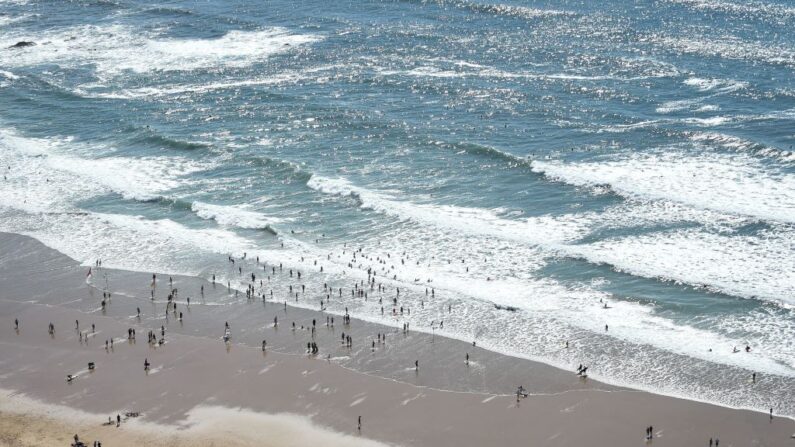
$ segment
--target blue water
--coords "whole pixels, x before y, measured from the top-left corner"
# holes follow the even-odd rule
[[[332,299],[328,310],[397,326],[407,321],[421,331],[444,319],[443,333],[512,355],[532,358],[568,368],[583,362],[602,380],[721,404],[795,415],[795,151],[795,6],[785,1],[686,0],[578,2],[375,1],[351,2],[231,1],[181,2],[3,0],[0,4],[0,161],[5,177],[0,186],[0,230],[28,234],[79,260],[130,269],[237,278],[226,261],[228,253],[304,269],[315,296],[293,304],[316,308],[324,283],[348,289],[374,267],[392,297],[396,286],[411,316],[382,316],[376,300]],[[273,278],[274,299],[287,299],[287,282]],[[8,48],[20,41],[36,42],[34,46]]]

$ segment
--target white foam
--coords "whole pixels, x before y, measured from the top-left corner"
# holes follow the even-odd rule
[[[15,75],[15,74],[9,71],[4,70],[0,70],[0,75],[1,75],[10,80],[14,80],[19,79],[19,76]]]
[[[191,229],[167,219],[152,221],[133,216],[87,213],[76,205],[81,201],[114,191],[128,198],[148,199],[186,182],[181,177],[200,168],[197,164],[182,158],[156,157],[136,159],[117,157],[90,159],[74,156],[67,152],[68,148],[75,152],[73,143],[55,139],[38,139],[22,137],[11,131],[1,131],[0,138],[0,159],[6,179],[0,183],[0,211],[6,215],[0,222],[5,231],[28,234],[80,261],[105,257],[111,265],[132,270],[159,268],[165,271],[181,271],[180,260],[189,259],[192,252],[218,253],[241,253],[252,248],[250,243],[223,229]],[[195,263],[187,263],[192,273],[200,273]]]
[[[244,67],[263,60],[272,55],[288,51],[294,47],[318,41],[320,36],[308,34],[294,34],[283,28],[273,28],[257,31],[232,31],[216,38],[196,39],[182,39],[164,38],[122,25],[86,25],[68,28],[60,28],[30,36],[12,33],[0,38],[0,46],[8,46],[19,40],[34,40],[38,45],[13,52],[1,52],[0,59],[4,65],[15,67],[54,63],[66,67],[93,65],[102,76],[113,75],[126,71],[141,73],[156,71],[187,70],[224,67]]]
[[[648,201],[618,205],[602,211],[540,216],[522,219],[501,217],[496,210],[492,210],[425,204],[397,200],[385,193],[354,186],[345,179],[332,179],[315,176],[309,181],[309,186],[327,194],[358,198],[362,207],[423,225],[412,229],[412,236],[420,240],[457,241],[439,245],[438,250],[430,246],[416,247],[412,250],[427,259],[434,252],[439,259],[477,259],[488,257],[489,263],[479,266],[479,276],[497,278],[502,282],[515,278],[530,279],[527,275],[545,264],[544,258],[551,253],[567,250],[571,245],[590,234],[601,230],[666,225],[691,222],[718,228],[734,228],[746,219],[708,210],[703,210],[667,201]],[[415,270],[404,266],[402,279],[420,278],[424,282],[430,278],[423,266]],[[467,241],[465,246],[473,248],[457,255],[461,239]],[[514,289],[500,295],[507,296],[520,296]],[[501,286],[490,282],[487,287],[492,292]],[[472,290],[468,287],[460,293],[471,295]],[[495,246],[502,247],[498,253],[492,250]],[[453,234],[439,234],[440,229]],[[471,284],[463,279],[459,283]],[[512,305],[517,303],[502,303]]]
[[[70,209],[66,204],[86,197],[112,191],[129,199],[152,200],[169,190],[189,182],[186,175],[208,168],[208,164],[193,161],[186,158],[161,156],[136,158],[122,157],[84,158],[72,154],[81,152],[71,140],[26,138],[6,129],[0,132],[0,144],[6,151],[0,161],[13,168],[5,174],[11,179],[7,193],[14,195],[14,200],[4,201],[8,205],[25,205],[28,210],[35,208],[39,211],[44,212]],[[65,200],[68,196],[73,200]]]
[[[428,301],[421,309],[417,295],[401,294],[401,305],[412,308],[411,325],[423,331],[429,331],[431,321],[445,320],[445,335],[468,341],[477,338],[479,345],[501,352],[545,360],[556,357],[549,349],[560,342],[560,337],[579,337],[572,334],[583,331],[592,334],[604,333],[604,324],[610,324],[609,336],[639,346],[650,345],[666,351],[711,362],[764,371],[791,377],[795,375],[793,357],[791,351],[778,349],[778,354],[768,355],[777,349],[769,336],[781,333],[782,327],[774,325],[754,336],[755,352],[751,355],[733,356],[730,348],[748,343],[747,339],[722,335],[712,330],[672,321],[655,313],[652,306],[625,300],[612,300],[610,294],[586,286],[564,286],[549,278],[534,278],[532,263],[542,261],[545,253],[514,246],[503,246],[488,238],[481,240],[467,239],[468,245],[443,230],[417,228],[408,239],[401,234],[383,235],[380,241],[392,254],[389,263],[396,266],[385,275],[379,272],[381,278],[395,274],[405,282],[396,284],[404,291],[416,288],[421,298],[423,287],[435,287],[437,299]],[[370,303],[342,302],[358,317],[398,327],[403,320],[380,316],[377,300]],[[387,259],[378,246],[363,247],[367,260],[360,256],[355,260],[343,258],[344,262],[363,263],[362,269],[382,266],[369,260],[376,258]],[[567,245],[560,250],[580,251],[580,256],[590,250],[598,257],[616,251],[616,259],[624,253],[612,247]],[[749,329],[746,322],[734,321],[726,324],[726,334]],[[394,256],[407,251],[414,262],[419,254],[420,266],[411,261],[403,265]],[[458,261],[448,264],[445,259],[465,258],[474,270],[466,271]],[[491,303],[514,307],[520,311],[494,311]],[[488,261],[480,264],[473,252],[488,253]],[[438,242],[432,246],[422,243],[432,233]],[[405,283],[418,277],[424,280],[414,285]],[[723,241],[706,241],[705,246],[710,247]],[[609,309],[604,309],[600,300],[609,300]],[[734,244],[744,251],[745,240]],[[484,325],[483,318],[500,323]],[[452,303],[453,313],[447,313],[447,303]],[[343,247],[330,250],[339,254]],[[432,278],[432,283],[426,283],[423,278]],[[765,270],[763,265],[756,272]]]
[[[695,132],[690,135],[690,139],[695,142],[729,149],[740,152],[748,152],[761,156],[775,158],[781,161],[790,162],[795,162],[795,152],[791,151],[782,150],[772,147],[765,146],[742,138],[717,132]]]
[[[500,218],[494,211],[484,209],[453,206],[423,204],[398,200],[387,192],[379,192],[355,186],[343,178],[330,178],[314,175],[306,184],[311,188],[327,194],[358,198],[363,209],[370,209],[403,219],[407,219],[474,234],[495,236],[505,239],[525,242],[532,241],[552,243],[574,239],[582,235],[585,227],[576,222],[561,222],[548,215],[520,220],[509,220]]]
[[[84,84],[76,88],[74,92],[81,96],[91,98],[122,99],[131,99],[189,94],[202,94],[218,90],[235,89],[235,88],[304,83],[323,83],[327,78],[327,72],[336,69],[338,65],[326,65],[317,67],[304,69],[299,71],[291,70],[262,77],[255,77],[243,79],[233,79],[200,84],[178,84],[162,86],[154,86],[120,90],[116,91],[105,91],[105,86],[94,83]]]
[[[729,116],[715,116],[707,118],[683,118],[681,122],[695,125],[705,127],[711,127],[718,126],[734,121],[734,118]]]
[[[445,1],[436,1],[442,5],[449,4],[461,8],[468,9],[475,12],[517,17],[527,19],[535,19],[544,17],[565,16],[572,15],[572,13],[567,11],[546,9],[541,9],[524,6],[499,4],[487,4],[464,0],[449,0]]]
[[[31,16],[28,14],[21,14],[23,15],[16,16],[4,15],[0,15],[0,27],[1,27],[20,21],[25,20]],[[23,3],[18,3],[21,4]]]
[[[747,88],[748,84],[747,82],[741,81],[722,79],[716,79],[712,78],[708,79],[695,77],[691,77],[683,81],[684,84],[695,87],[700,91],[711,91],[716,90],[722,92],[731,92]]]
[[[685,110],[703,112],[717,110],[717,106],[701,105],[706,100],[721,95],[747,88],[748,83],[739,81],[719,79],[708,79],[692,77],[683,81],[684,84],[695,87],[701,92],[710,92],[711,94],[704,96],[666,102],[655,109],[659,113],[670,113]],[[714,124],[722,124],[724,121],[713,123]]]
[[[281,219],[263,214],[259,212],[249,210],[247,206],[243,205],[216,205],[195,201],[192,204],[192,210],[201,218],[215,220],[219,225],[249,229],[264,229],[282,221]]]
[[[696,132],[691,135],[691,140],[699,142],[707,142],[719,144],[720,146],[734,149],[742,151],[746,151],[751,149],[756,145],[753,142],[729,135],[716,132]]]
[[[720,107],[716,105],[702,105],[692,111],[697,112],[709,112],[716,111],[720,110]]]
[[[719,234],[691,229],[604,240],[570,248],[571,253],[597,263],[606,263],[614,266],[620,270],[640,276],[665,278],[696,285],[706,285],[714,290],[737,296],[762,298],[773,301],[795,304],[795,279],[792,274],[795,270],[795,260],[791,251],[795,243],[795,234],[791,231],[768,232],[763,237]]]
[[[118,91],[105,92],[101,91],[95,91],[81,87],[75,90],[79,95],[92,98],[123,99],[128,99],[165,96],[185,94],[201,94],[213,91],[244,87],[251,87],[269,85],[277,85],[300,82],[310,78],[293,72],[269,76],[265,78],[259,78],[221,82],[216,82],[205,84],[176,85],[160,87],[145,87],[134,89],[125,89]]]
[[[619,242],[597,242],[581,245],[576,242],[594,230],[691,222],[707,226],[717,231],[730,231],[747,221],[743,218],[725,214],[725,210],[713,211],[665,200],[634,202],[608,209],[600,213],[581,213],[517,220],[501,218],[492,212],[455,207],[425,205],[388,199],[379,193],[353,186],[344,179],[315,179],[313,187],[325,193],[359,197],[363,207],[426,225],[431,225],[434,230],[413,229],[413,235],[421,240],[459,240],[460,236],[486,238],[475,243],[476,247],[502,246],[500,241],[518,242],[523,245],[510,248],[503,246],[506,259],[489,249],[459,253],[458,258],[474,259],[489,257],[488,265],[478,266],[478,275],[500,280],[483,284],[483,294],[477,294],[478,280],[456,277],[443,287],[462,294],[493,302],[499,295],[501,304],[521,307],[527,300],[524,292],[549,294],[549,286],[545,284],[536,290],[528,283],[536,280],[527,274],[544,265],[543,259],[550,251],[583,258],[595,263],[606,263],[625,271],[647,277],[672,279],[696,285],[705,284],[717,290],[733,295],[779,301],[792,294],[793,283],[785,273],[787,267],[786,250],[776,249],[776,244],[752,237],[733,237],[717,238],[709,232],[690,234],[688,238],[671,238],[667,233],[650,233],[647,238],[619,251]],[[683,251],[688,247],[701,247],[692,251],[691,258],[672,256],[670,262],[682,259],[679,270],[666,265],[666,256],[649,256],[658,240],[664,247],[671,243]],[[441,271],[430,275],[423,261],[423,265],[401,267],[401,279],[405,281],[418,277],[421,286],[432,278],[436,286],[442,287],[444,275]],[[438,248],[438,259],[456,259],[457,249],[445,243]],[[686,190],[709,205],[718,200],[708,196],[706,192]],[[766,283],[765,287],[737,286],[727,275],[732,275],[744,284]],[[415,247],[413,251],[423,253],[425,258],[436,251],[429,247]],[[765,272],[781,272],[779,280],[767,281]],[[438,234],[439,229],[456,232],[459,236]],[[665,171],[670,170],[666,164],[650,163]],[[787,248],[789,238],[776,242]],[[708,184],[703,187],[709,191],[717,188]],[[746,262],[756,263],[757,268],[749,268]],[[522,281],[516,286],[511,283],[518,278]],[[628,172],[642,171],[630,166]],[[726,249],[723,257],[715,255]],[[731,198],[719,202],[731,203]],[[620,240],[628,244],[633,239]]]
[[[753,15],[783,19],[795,17],[795,8],[773,3],[768,3],[750,0],[739,3],[722,0],[668,0],[669,2],[682,4],[698,10],[711,11],[717,11],[734,14],[743,15]]]
[[[697,87],[701,91],[708,91],[723,83],[718,79],[707,79],[703,78],[691,77],[682,82],[687,85]]]
[[[787,47],[776,45],[769,42],[755,42],[742,40],[736,37],[726,35],[718,39],[708,38],[657,36],[651,38],[652,42],[687,53],[741,60],[753,61],[790,66],[795,66],[795,51]]]
[[[478,267],[480,278],[490,276],[498,282],[480,282],[469,275],[455,276],[446,281],[446,272],[429,270],[425,265],[400,267],[400,276],[404,281],[419,278],[421,287],[432,277],[434,286],[479,299],[522,308],[531,301],[536,311],[554,303],[554,287],[526,275],[543,265],[544,250],[550,250],[598,263],[606,263],[639,276],[670,279],[696,285],[705,284],[714,290],[745,297],[754,297],[781,302],[795,291],[787,270],[795,267],[788,259],[789,236],[774,233],[770,238],[717,236],[707,231],[682,234],[652,233],[640,239],[627,238],[580,245],[575,240],[601,228],[617,228],[681,222],[693,222],[712,226],[719,231],[731,231],[746,220],[742,216],[734,217],[721,207],[716,211],[694,207],[691,200],[681,200],[684,204],[671,203],[668,195],[659,197],[667,200],[634,202],[598,213],[581,213],[521,221],[512,221],[487,212],[453,207],[435,206],[396,201],[379,193],[352,185],[345,179],[315,178],[310,186],[325,193],[360,198],[362,207],[434,227],[428,235],[421,229],[413,229],[413,236],[421,240],[458,240],[455,236],[438,234],[438,229],[450,230],[461,234],[488,238],[473,244],[478,247],[500,246],[492,238],[542,246],[541,252],[525,247],[502,247],[507,259],[490,250],[463,254],[451,244],[443,243],[437,251],[428,247],[414,247],[412,251],[427,257],[436,251],[439,259],[461,258],[476,259],[489,256],[489,263]],[[700,186],[689,172],[680,180],[687,185],[695,184],[697,188],[677,188],[644,186],[650,191],[686,191],[685,199],[699,198],[697,204],[730,203],[734,206],[744,206],[730,197],[720,201],[707,194],[722,194],[721,188],[708,183]],[[746,188],[736,194],[741,197],[750,190],[749,205],[761,200],[751,194],[755,191],[767,192],[767,187]],[[670,172],[672,167],[656,158],[645,162],[662,172]],[[551,235],[540,222],[557,229],[566,228],[567,232]],[[620,165],[628,172],[635,173],[650,169],[642,167]],[[782,207],[783,216],[792,211],[785,203],[766,200]],[[538,294],[547,297],[541,304],[530,299]],[[768,281],[769,272],[779,272],[776,280]],[[587,182],[573,182],[592,186],[596,181],[589,176]],[[406,240],[389,246],[406,247]],[[669,257],[656,252],[671,249]],[[658,171],[645,174],[656,180]],[[575,318],[569,314],[564,320],[571,322]],[[639,198],[635,187],[630,196]],[[670,157],[681,161],[681,155]],[[570,172],[566,179],[572,182]]]
[[[597,132],[598,133],[606,132],[613,133],[621,133],[637,129],[649,127],[653,127],[664,122],[663,120],[645,120],[634,123],[626,124],[622,124],[600,127]]]
[[[87,265],[91,264],[93,259],[102,259],[108,267],[139,271],[163,271],[183,273],[197,276],[203,273],[202,269],[216,261],[221,254],[241,255],[244,251],[254,252],[254,244],[224,229],[193,229],[168,219],[150,220],[137,216],[95,213],[79,215],[49,214],[38,215],[26,214],[5,215],[0,221],[0,228],[6,231],[29,235]]]
[[[591,187],[601,185],[608,185],[617,193],[630,198],[660,200],[668,200],[698,208],[774,221],[795,223],[795,176],[763,165],[756,159],[744,154],[690,154],[671,150],[659,153],[629,153],[617,158],[596,162],[570,163],[555,161],[532,161],[532,169],[554,179],[579,186]]]
[[[164,192],[189,182],[180,178],[201,170],[207,167],[189,160],[175,157],[148,157],[132,159],[122,158],[110,158],[91,160],[56,156],[50,158],[50,166],[54,169],[66,170],[84,178],[88,178],[129,199],[144,200],[152,200],[158,197]]]
[[[662,104],[656,108],[656,112],[665,114],[685,110],[692,110],[695,106],[699,105],[705,98],[692,98],[690,99],[669,101]]]
[[[416,62],[423,64],[411,68],[379,67],[375,69],[378,74],[384,76],[403,76],[421,78],[487,78],[567,81],[630,81],[678,75],[679,71],[671,65],[650,59],[619,59],[615,62],[622,68],[617,73],[593,74],[572,72],[552,73],[525,70],[509,71],[466,61],[444,59],[440,58],[428,58]]]

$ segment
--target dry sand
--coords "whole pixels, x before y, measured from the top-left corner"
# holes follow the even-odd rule
[[[273,415],[223,407],[205,406],[194,408],[180,427],[143,422],[133,418],[124,418],[124,429],[117,428],[115,423],[99,425],[95,422],[103,417],[60,405],[48,404],[3,390],[0,400],[0,444],[12,446],[63,446],[73,442],[73,434],[79,433],[81,441],[91,443],[99,438],[106,446],[125,445],[170,446],[206,446],[221,445],[233,447],[264,446],[302,446],[320,443],[329,446],[379,447],[385,444],[363,438],[338,433],[312,423],[309,418],[290,414],[279,414]]]
[[[106,445],[317,445],[447,445],[645,446],[644,427],[654,426],[654,446],[705,446],[710,437],[720,437],[722,446],[795,446],[795,422],[755,412],[731,409],[605,385],[544,365],[467,348],[466,343],[418,334],[402,338],[389,329],[354,320],[346,331],[357,334],[359,349],[349,352],[339,346],[337,332],[318,336],[322,354],[330,353],[334,361],[299,354],[308,337],[268,326],[274,312],[285,312],[276,304],[254,316],[254,308],[244,309],[244,315],[225,314],[232,310],[195,305],[183,323],[170,321],[165,345],[155,348],[146,343],[146,330],[159,328],[162,318],[137,319],[129,312],[138,304],[132,284],[147,283],[147,274],[116,272],[113,280],[121,291],[104,314],[96,307],[100,297],[86,285],[83,267],[27,238],[3,234],[0,264],[0,388],[0,442],[9,445],[68,445],[75,431],[89,443],[98,438]],[[390,347],[371,352],[362,334],[378,330],[389,332]],[[102,425],[108,417],[137,410],[141,417],[128,419],[119,428]],[[234,343],[228,345],[219,340],[223,320],[232,316]],[[288,318],[325,320],[325,314],[290,309]],[[98,330],[85,342],[79,342],[74,320],[78,319],[84,332],[94,322]],[[521,382],[532,395],[518,402],[511,393]],[[277,351],[262,352],[254,342],[266,336]],[[466,368],[460,356],[464,349],[473,353],[473,364]],[[126,330],[136,328],[137,342],[126,341]],[[115,336],[114,349],[104,350],[104,339]],[[56,325],[54,337],[45,331],[49,321]],[[14,331],[13,318],[21,319],[21,331]],[[148,374],[143,369],[144,357],[153,365]],[[357,416],[363,416],[362,432],[357,432]],[[96,362],[96,371],[87,372],[87,362]],[[413,359],[420,358],[420,371],[413,370]],[[64,380],[69,373],[77,376],[71,384]],[[263,320],[255,331],[251,321]]]

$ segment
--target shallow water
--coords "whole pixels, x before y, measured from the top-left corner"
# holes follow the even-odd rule
[[[0,6],[0,164],[7,168],[0,186],[0,230],[27,234],[89,265],[100,257],[108,267],[237,278],[225,255],[255,257],[303,270],[308,291],[295,305],[317,308],[325,283],[347,292],[330,300],[328,310],[397,326],[408,320],[415,330],[431,330],[431,323],[446,322],[440,332],[498,351],[567,367],[586,362],[602,380],[734,406],[766,409],[773,403],[780,413],[794,415],[795,242],[795,126],[795,8],[783,1],[663,0],[643,2],[528,2],[412,1],[348,3],[239,2],[69,2],[3,1]],[[384,295],[385,317],[376,301],[349,298],[352,282],[366,280],[369,267],[391,288]],[[411,315],[390,316],[395,286]],[[287,301],[289,278],[279,277],[269,289]],[[766,379],[748,386],[752,370]],[[9,49],[23,39],[36,46]],[[749,344],[752,353],[731,353]],[[567,339],[578,349],[560,349]],[[354,261],[351,248],[362,249]]]

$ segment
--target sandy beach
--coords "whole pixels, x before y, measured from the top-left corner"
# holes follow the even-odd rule
[[[304,446],[795,447],[795,0],[417,0],[307,1],[0,0],[0,446]]]
[[[791,420],[611,386],[542,364],[492,353],[459,341],[352,320],[348,326],[336,315],[335,327],[325,326],[326,314],[257,300],[238,314],[235,306],[210,306],[214,293],[230,293],[198,278],[172,276],[175,288],[198,290],[204,285],[205,299],[177,305],[184,318],[165,317],[165,307],[145,295],[152,274],[100,269],[86,279],[87,268],[25,236],[2,234],[0,333],[0,441],[5,445],[69,445],[74,434],[89,443],[99,439],[105,445],[316,445],[533,445],[570,446],[707,445],[709,438],[718,438],[724,446],[791,446],[795,423]],[[312,319],[319,323],[314,337],[319,348],[318,355],[305,354]],[[103,292],[96,287],[100,274],[109,278],[111,297],[102,311]],[[152,329],[160,339],[161,325],[166,332],[164,345],[147,344],[147,332]],[[341,332],[353,336],[353,348],[341,345]],[[231,342],[222,341],[225,321],[230,324]],[[518,400],[514,392],[522,384],[529,396]],[[644,430],[652,425],[653,441],[644,440]],[[378,333],[386,334],[386,343],[371,343]],[[128,329],[136,329],[136,340],[128,340]],[[159,275],[162,288],[169,276]],[[117,429],[115,415],[124,419]],[[265,352],[258,344],[267,339]],[[145,358],[152,366],[144,371]],[[46,331],[51,322],[55,333]]]

